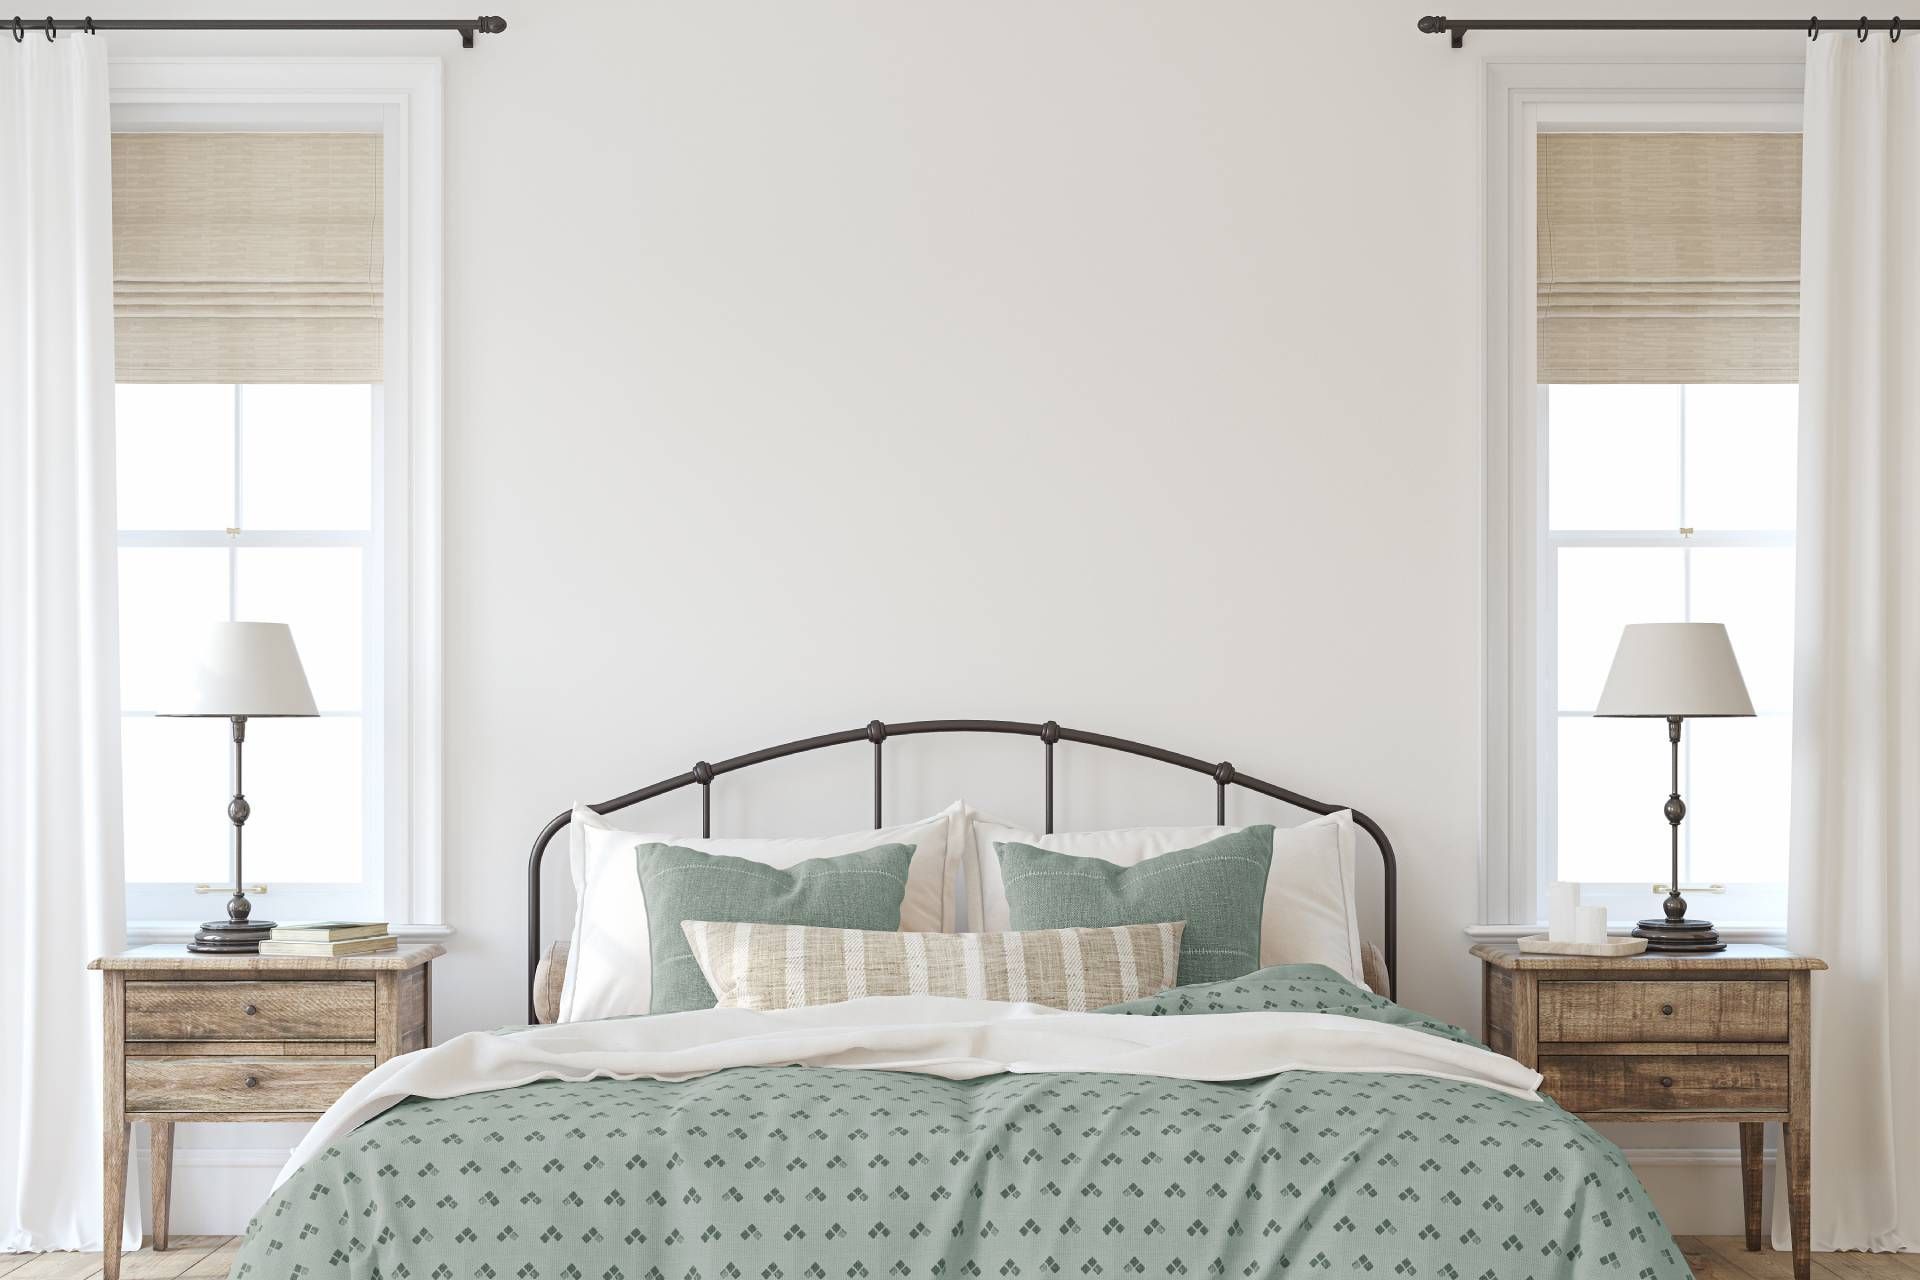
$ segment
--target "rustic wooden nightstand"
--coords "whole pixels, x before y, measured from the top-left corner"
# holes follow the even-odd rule
[[[1824,962],[1767,946],[1738,943],[1712,955],[1644,954],[1617,960],[1530,954],[1510,945],[1481,943],[1471,949],[1483,963],[1483,1039],[1491,1048],[1543,1073],[1542,1092],[1588,1122],[1733,1122],[1739,1125],[1747,1249],[1761,1249],[1763,1125],[1778,1120],[1783,1126],[1781,1174],[1788,1179],[1794,1273],[1800,1280],[1809,1277],[1811,971],[1826,969]]]
[[[182,945],[145,946],[92,962],[104,977],[104,1278],[118,1280],[131,1120],[145,1120],[151,1132],[154,1249],[167,1249],[174,1124],[178,1122],[314,1121],[352,1083],[382,1061],[428,1044],[431,1030],[431,963],[444,949],[429,943],[367,956],[323,958],[192,954]]]

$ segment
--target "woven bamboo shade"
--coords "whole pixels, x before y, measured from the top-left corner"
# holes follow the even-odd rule
[[[382,141],[378,135],[342,133],[118,133],[112,144],[116,376],[121,382],[354,383],[380,382],[383,297]]]
[[[1538,143],[1538,380],[1542,383],[1789,383],[1797,381],[1801,138],[1797,133],[1619,134],[1541,133]]]

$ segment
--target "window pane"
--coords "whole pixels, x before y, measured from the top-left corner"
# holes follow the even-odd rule
[[[362,722],[358,716],[253,720],[249,724],[246,750],[248,795],[253,811],[246,828],[246,870],[248,878],[275,882],[358,882],[362,877]],[[269,915],[270,899],[257,909]]]
[[[221,530],[232,525],[234,486],[234,391],[232,386],[123,384],[116,386],[116,428],[118,528],[142,530]]]
[[[1677,386],[1558,385],[1548,388],[1548,519],[1552,529],[1677,529],[1680,522],[1680,391]]]
[[[207,624],[228,618],[228,552],[221,548],[123,548],[118,552],[122,706],[128,712],[165,711],[177,700]]]
[[[1686,462],[1685,525],[1700,529],[1739,530],[1788,530],[1794,528],[1798,395],[1797,385],[1727,385],[1693,385],[1685,388]]]
[[[1685,595],[1685,553],[1680,549],[1636,548],[1562,548],[1557,552],[1558,638],[1558,710],[1590,711],[1597,703],[1623,628],[1627,623],[1682,620]]]
[[[1691,618],[1725,623],[1750,694],[1759,712],[1790,712],[1792,699],[1795,557],[1793,548],[1698,548],[1691,551]]]
[[[1670,828],[1662,812],[1669,789],[1670,760],[1666,721],[1655,719],[1600,719],[1569,715],[1558,720],[1558,879],[1596,883],[1664,881],[1669,875]]]
[[[372,387],[364,385],[251,385],[241,388],[241,431],[242,527],[250,529],[368,529],[371,498]]]
[[[361,551],[356,547],[339,548],[246,548],[237,552],[236,619],[289,623],[314,696],[321,710],[359,710],[362,706]]]
[[[1685,796],[1690,847],[1687,882],[1785,882],[1787,874],[1791,739],[1791,722],[1786,716],[1765,716],[1753,719],[1692,719],[1685,723],[1689,766]]]
[[[230,877],[230,824],[225,811],[230,798],[230,721],[223,719],[170,719],[130,715],[122,721],[125,872],[128,882],[221,883]],[[208,919],[221,914],[209,905]]]

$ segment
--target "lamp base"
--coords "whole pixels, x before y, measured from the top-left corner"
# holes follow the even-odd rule
[[[1702,954],[1723,951],[1727,944],[1721,940],[1710,921],[1701,919],[1660,917],[1640,920],[1631,936],[1647,940],[1647,951],[1654,952]]]
[[[205,922],[187,947],[190,952],[206,954],[256,954],[261,941],[266,940],[276,926],[275,921],[248,920],[239,922],[224,919]]]

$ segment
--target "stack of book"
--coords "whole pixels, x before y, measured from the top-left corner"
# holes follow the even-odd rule
[[[388,924],[344,921],[320,921],[276,926],[271,932],[270,937],[259,944],[259,955],[315,957],[361,955],[395,950],[398,940],[390,933]]]

